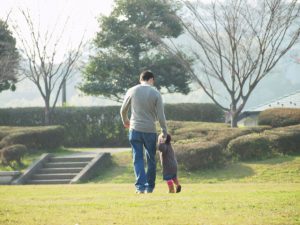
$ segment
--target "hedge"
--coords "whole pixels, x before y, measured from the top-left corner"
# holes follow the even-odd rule
[[[258,121],[259,125],[268,125],[274,127],[281,127],[295,125],[300,124],[300,109],[290,108],[276,108],[274,109],[268,109],[260,113],[259,116]]]
[[[65,127],[66,133],[64,144],[65,146],[74,147],[104,147],[108,146],[113,147],[129,146],[127,135],[127,131],[125,130],[121,121],[119,110],[120,110],[120,106],[110,106],[106,107],[59,107],[55,109],[52,119],[54,125],[61,125]],[[218,107],[213,104],[179,104],[175,105],[165,105],[165,112],[167,120],[176,120],[181,121],[188,120],[203,121],[201,120],[214,121],[222,121],[224,114]],[[38,126],[43,125],[44,116],[43,112],[44,108],[10,108],[8,109],[0,109],[0,125],[17,126]]]
[[[195,103],[181,103],[179,104],[166,104],[165,107],[165,113],[168,120],[181,121],[193,121],[214,122],[224,122],[225,118],[224,117],[224,112],[221,108],[214,104],[208,103],[197,104]]]
[[[274,149],[280,153],[287,154],[289,154],[300,153],[300,125],[295,125],[293,126],[283,127],[270,130],[265,132],[266,135],[270,136],[270,140],[272,141],[272,145]]]
[[[52,149],[60,147],[63,143],[64,139],[64,128],[61,126],[48,126],[46,127],[29,127],[21,129],[17,129],[15,132],[13,128],[12,131],[1,140],[0,144],[0,148],[6,147],[11,145],[20,144],[25,145],[28,149],[32,150],[47,149]]]
[[[232,155],[233,158],[240,160],[246,160],[263,159],[271,156],[277,153],[287,154],[291,154],[300,153],[300,125],[295,125],[293,126],[283,127],[270,130],[267,130],[260,134],[250,134],[239,137],[230,141],[227,147],[227,152]]]
[[[0,150],[0,155],[1,163],[6,166],[7,165],[11,166],[12,168],[12,162],[14,161],[19,165],[23,164],[21,162],[22,157],[26,154],[27,151],[27,147],[25,145],[17,144],[15,145],[7,146]]]
[[[273,154],[272,150],[272,146],[269,139],[267,135],[259,134],[249,134],[237,138],[229,142],[227,149],[228,153],[232,156],[233,159],[238,160],[258,160],[271,157]]]
[[[225,156],[223,153],[222,146],[216,143],[212,142],[198,143],[200,142],[196,142],[189,144],[174,144],[174,150],[179,164],[184,166],[185,169],[191,170],[211,168],[219,167],[224,165],[225,160]]]

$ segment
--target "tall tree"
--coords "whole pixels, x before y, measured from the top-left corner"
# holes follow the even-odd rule
[[[64,46],[65,48],[63,53],[63,57],[61,57],[61,52],[59,52],[59,47],[63,44],[62,40],[67,22],[65,24],[61,29],[54,27],[53,30],[46,30],[46,32],[42,32],[41,27],[37,24],[34,23],[29,11],[21,10],[21,13],[26,23],[26,28],[30,35],[28,39],[22,37],[26,36],[19,27],[14,27],[21,44],[23,52],[23,57],[25,58],[26,62],[23,69],[25,77],[31,81],[37,88],[43,99],[45,106],[45,125],[51,124],[51,116],[55,108],[62,89],[64,85],[71,77],[81,53],[83,39],[81,39],[80,43],[73,49],[68,46]]]
[[[165,88],[169,93],[178,92],[186,94],[190,91],[189,85],[189,75],[187,70],[171,56],[161,51],[160,46],[157,42],[153,42],[144,31],[144,27],[157,33],[161,38],[172,37],[177,37],[182,33],[183,29],[178,20],[173,16],[177,9],[176,7],[162,0],[115,0],[115,7],[109,16],[103,16],[99,18],[100,29],[94,41],[95,54],[89,58],[89,62],[84,71],[84,80],[80,88],[85,93],[91,95],[102,95],[116,101],[121,101],[126,90],[139,82],[137,77],[142,70],[149,69],[156,74],[156,85],[158,89]]]
[[[152,38],[164,45],[165,49],[172,55],[176,55],[178,60],[187,68],[192,75],[194,81],[197,82],[207,95],[218,105],[228,112],[231,117],[231,126],[236,128],[238,117],[245,105],[249,97],[259,82],[267,76],[280,60],[297,41],[300,35],[299,18],[300,6],[297,0],[256,0],[252,1],[246,0],[217,0],[209,4],[205,4],[200,1],[182,1],[183,5],[182,13],[176,17],[182,22],[190,46],[185,47],[195,58],[196,66],[192,66],[183,58],[179,56],[183,49],[171,40],[168,44],[153,32],[147,31]],[[228,106],[222,103],[224,98],[228,98]],[[226,96],[217,94],[221,90],[226,93]]]
[[[15,90],[15,83],[17,80],[19,61],[19,54],[16,47],[16,41],[11,32],[8,28],[7,22],[5,21],[0,20],[0,92],[1,92],[8,89]]]

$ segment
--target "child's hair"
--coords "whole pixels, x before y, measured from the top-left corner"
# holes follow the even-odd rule
[[[167,135],[165,143],[168,144],[170,144],[171,140],[171,137],[168,133]]]

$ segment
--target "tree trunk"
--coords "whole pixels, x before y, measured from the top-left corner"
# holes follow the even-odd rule
[[[45,102],[45,108],[44,117],[45,115],[44,120],[44,124],[46,125],[50,125],[51,123],[51,111],[49,102]]]
[[[231,126],[232,128],[237,127],[238,117],[239,114],[237,112],[236,102],[234,101],[232,101],[231,106],[230,112],[231,118]]]
[[[238,114],[235,112],[231,112],[231,127],[233,128],[237,127],[238,118]]]
[[[66,106],[67,103],[66,98],[66,80],[63,81],[62,92],[62,107]]]

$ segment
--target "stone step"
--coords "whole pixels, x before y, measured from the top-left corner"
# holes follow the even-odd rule
[[[58,156],[54,157],[52,154],[48,153],[44,154],[36,161],[18,178],[12,184],[45,184],[43,185],[52,184],[65,184],[78,183],[84,181],[93,177],[100,168],[104,168],[111,163],[111,157],[109,153],[89,154],[75,154],[67,156]]]
[[[44,164],[44,168],[70,168],[79,167],[83,168],[84,167],[89,163],[87,162],[48,162]]]
[[[34,174],[31,179],[36,180],[50,180],[67,179],[72,179],[78,174],[74,173],[59,173],[57,174]]]
[[[31,179],[27,181],[27,184],[46,184],[44,185],[49,184],[69,184],[71,181],[71,179],[64,179],[48,180],[35,180]]]
[[[48,174],[65,173],[79,173],[82,169],[82,167],[77,167],[79,168],[74,167],[76,168],[43,168],[38,170],[37,173],[38,174]]]
[[[51,157],[48,162],[88,162],[92,160],[94,158],[92,157],[82,157],[78,156],[74,157],[69,157],[63,156],[65,157],[59,156],[61,157]]]

